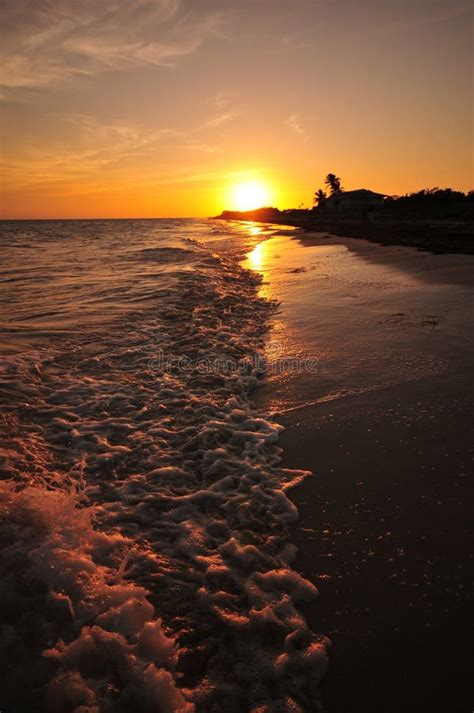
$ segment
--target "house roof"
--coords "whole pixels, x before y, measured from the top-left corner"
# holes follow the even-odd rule
[[[348,191],[344,191],[341,195],[342,198],[357,198],[364,199],[385,198],[386,194],[379,193],[366,189],[358,189],[356,190]]]

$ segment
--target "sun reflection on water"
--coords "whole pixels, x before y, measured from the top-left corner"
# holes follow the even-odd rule
[[[265,258],[265,241],[257,244],[253,250],[247,255],[250,267],[255,270],[261,270],[263,266]]]
[[[246,255],[246,259],[243,263],[243,267],[254,271],[260,273],[263,279],[259,289],[259,296],[272,300],[271,287],[269,276],[269,272],[271,267],[272,259],[274,255],[273,239],[264,239],[257,243],[250,252]],[[257,233],[262,233],[262,239],[266,231],[256,227]]]

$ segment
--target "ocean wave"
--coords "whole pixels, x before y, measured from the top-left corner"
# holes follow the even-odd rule
[[[94,507],[81,504],[77,493],[30,486],[18,492],[11,483],[0,483],[1,543],[1,571],[0,584],[5,620],[2,627],[3,672],[8,675],[2,692],[4,709],[15,711],[25,710],[70,711],[93,713],[132,710],[192,713],[194,706],[185,700],[177,688],[174,676],[178,655],[176,639],[167,635],[147,598],[145,588],[123,580],[123,570],[133,544],[118,534],[108,535],[93,528]]]
[[[253,408],[252,393],[262,379],[255,365],[263,356],[266,332],[276,306],[258,296],[259,276],[239,266],[245,241],[238,230],[219,243],[199,244],[200,259],[191,271],[183,269],[173,289],[163,291],[156,303],[138,313],[128,313],[108,325],[100,340],[96,332],[9,357],[0,373],[0,391],[3,400],[2,535],[5,546],[0,585],[9,595],[3,642],[4,666],[11,684],[4,711],[49,711],[83,713],[141,711],[231,713],[320,711],[318,685],[327,667],[326,641],[309,630],[297,604],[317,596],[316,588],[290,568],[296,551],[287,538],[298,513],[286,493],[308,473],[281,469],[278,439],[282,426]],[[239,367],[228,371],[198,368],[204,359],[211,364],[217,359],[230,360]],[[34,683],[15,700],[15,692],[22,676]],[[179,357],[187,358],[188,369],[180,368]],[[27,643],[31,625],[33,645]]]
[[[145,261],[149,261],[166,264],[167,263],[188,262],[196,254],[191,250],[175,247],[149,247],[130,253],[125,256],[125,260],[132,258]]]

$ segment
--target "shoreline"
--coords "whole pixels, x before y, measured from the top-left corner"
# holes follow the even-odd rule
[[[290,539],[299,549],[294,568],[319,588],[318,601],[301,607],[311,629],[331,639],[329,672],[321,685],[327,713],[396,713],[402,711],[463,712],[469,701],[470,661],[469,636],[465,633],[470,607],[468,588],[472,559],[469,554],[468,473],[472,466],[469,418],[473,395],[468,372],[474,344],[466,332],[471,301],[474,259],[453,255],[432,255],[401,246],[378,246],[366,241],[299,232],[267,241],[260,252],[258,269],[264,274],[266,296],[281,300],[282,310],[269,342],[280,340],[286,354],[314,354],[321,359],[318,375],[271,375],[258,396],[259,403],[275,411],[286,429],[280,438],[284,468],[308,469],[315,473],[288,494],[300,513]]]
[[[439,254],[451,253],[456,254],[474,254],[474,224],[469,222],[465,223],[449,221],[434,221],[429,222],[413,221],[376,221],[364,220],[275,217],[270,216],[266,219],[251,216],[256,214],[250,211],[247,218],[243,214],[229,213],[228,216],[215,218],[222,220],[232,220],[262,223],[269,223],[299,228],[305,233],[326,233],[340,237],[358,238],[383,245],[398,245]]]

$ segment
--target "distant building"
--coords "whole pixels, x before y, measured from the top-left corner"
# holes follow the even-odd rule
[[[350,191],[344,191],[339,194],[329,197],[325,203],[325,210],[329,213],[336,213],[346,217],[365,217],[370,218],[374,211],[383,205],[384,201],[387,196],[367,189],[359,189]]]

